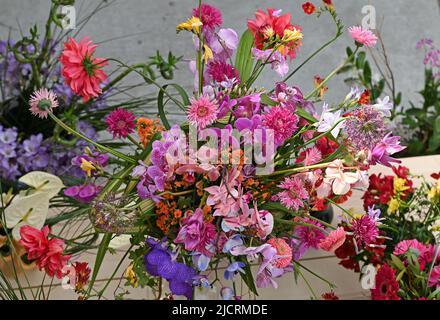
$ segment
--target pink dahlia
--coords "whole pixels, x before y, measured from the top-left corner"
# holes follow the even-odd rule
[[[308,225],[300,225],[295,227],[294,231],[294,235],[296,239],[298,239],[301,244],[307,248],[313,248],[318,249],[320,243],[325,237],[323,232],[324,226],[319,222],[315,220],[309,218],[305,218],[299,221],[303,223]]]
[[[33,115],[37,116],[41,118],[47,118],[49,112],[51,112],[54,108],[58,107],[58,102],[56,94],[50,90],[44,88],[34,92],[31,96],[29,101],[30,109],[29,109]]]
[[[282,145],[286,140],[292,136],[294,132],[298,129],[297,125],[299,120],[298,117],[286,108],[279,106],[271,108],[269,112],[263,115],[263,125],[267,128],[273,130],[274,134],[275,144],[278,145]]]
[[[206,4],[202,4],[200,9],[199,7],[193,9],[193,16],[198,17],[200,17],[204,27],[206,27],[210,29],[213,29],[222,25],[223,21],[222,19],[222,15],[221,11],[217,8],[213,6]]]
[[[210,63],[208,67],[208,73],[214,81],[220,83],[224,81],[235,79],[238,81],[239,80],[239,76],[237,71],[234,67],[229,64],[225,62],[219,61],[210,62]]]
[[[286,207],[293,210],[297,210],[301,207],[304,207],[304,201],[302,200],[306,200],[310,197],[304,185],[304,182],[298,177],[291,178],[287,177],[279,186],[280,188],[285,190],[278,194],[278,197],[281,203]]]
[[[107,79],[107,75],[101,68],[108,64],[107,59],[92,57],[97,46],[90,41],[88,37],[84,37],[78,44],[72,37],[64,45],[64,49],[61,55],[60,60],[63,66],[62,70],[62,74],[65,78],[67,83],[71,88],[74,93],[83,97],[84,102],[88,101],[92,98],[98,97],[102,92],[100,84]]]
[[[280,238],[273,238],[267,241],[267,243],[277,250],[277,252],[276,259],[271,264],[277,268],[284,268],[290,265],[290,264],[292,260],[292,248],[288,245],[286,241]]]
[[[345,228],[340,227],[330,233],[327,237],[320,242],[319,247],[323,250],[330,252],[333,252],[343,245],[346,239],[346,233],[344,229]]]
[[[379,230],[376,221],[369,216],[365,215],[360,218],[354,219],[352,222],[352,230],[353,234],[357,241],[359,245],[363,244],[368,245],[374,242],[379,235]]]
[[[70,255],[63,255],[64,247],[64,241],[56,238],[48,239],[48,236],[50,231],[48,226],[44,226],[42,231],[30,226],[23,226],[20,230],[21,239],[20,244],[26,249],[28,260],[35,260],[40,270],[44,270],[51,277],[55,276],[60,279],[65,275],[63,270],[67,263],[70,259]]]
[[[353,26],[348,29],[351,37],[359,44],[364,45],[367,47],[374,47],[376,44],[378,39],[376,35],[374,35],[374,33],[367,29],[365,29],[359,26]]]
[[[129,134],[133,133],[136,125],[135,121],[136,119],[135,115],[128,111],[122,108],[118,108],[110,113],[105,120],[108,126],[108,131],[113,134],[113,137],[126,138]]]
[[[42,258],[37,260],[37,265],[41,271],[43,268],[49,277],[56,277],[60,279],[66,274],[63,270],[67,263],[70,259],[70,255],[63,255],[64,247],[64,240],[53,238],[48,241],[48,245],[46,254]]]
[[[217,118],[218,112],[218,105],[207,96],[204,95],[197,99],[191,99],[191,104],[188,111],[188,119],[191,124],[203,129],[214,122]]]

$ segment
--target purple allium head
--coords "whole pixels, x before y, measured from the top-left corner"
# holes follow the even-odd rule
[[[379,143],[383,140],[387,132],[387,128],[382,113],[374,107],[368,105],[360,108],[351,113],[344,123],[344,131],[352,147],[354,148],[355,152],[364,151],[371,151]]]

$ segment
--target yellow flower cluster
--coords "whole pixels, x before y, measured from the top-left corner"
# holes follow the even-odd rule
[[[439,203],[440,201],[440,179],[438,179],[436,185],[434,185],[430,191],[428,193],[428,198],[431,202],[435,203]]]

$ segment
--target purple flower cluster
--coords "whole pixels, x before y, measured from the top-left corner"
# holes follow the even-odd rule
[[[422,39],[417,42],[416,48],[419,49],[425,48],[425,54],[423,63],[427,66],[430,66],[433,70],[433,76],[436,77],[440,77],[440,49],[436,48],[432,39]]]
[[[166,279],[169,283],[169,288],[174,295],[181,295],[190,300],[193,296],[193,285],[195,284],[197,277],[196,271],[191,267],[176,261],[176,255],[169,250],[164,242],[159,242],[152,239],[148,239],[147,244],[151,250],[144,256],[144,262],[146,270],[150,275]]]
[[[14,181],[20,176],[32,171],[42,170],[60,176],[81,177],[82,173],[80,169],[72,165],[71,161],[87,144],[84,140],[79,140],[74,148],[70,148],[56,143],[50,140],[44,140],[42,134],[32,135],[27,139],[20,141],[18,132],[16,128],[5,128],[0,125],[0,178],[10,181]],[[96,139],[97,135],[96,131],[91,125],[84,121],[80,121],[77,128],[83,134],[92,139]]]
[[[179,144],[184,143],[180,134],[181,132],[179,126],[175,126],[168,131],[162,133],[163,140],[154,142],[152,146],[151,159],[151,166],[146,166],[142,161],[133,171],[132,175],[140,178],[137,188],[139,196],[143,199],[151,199],[155,201],[160,201],[159,197],[154,194],[157,192],[163,192],[167,181],[168,173],[170,166],[166,156],[178,158],[178,154],[172,154],[171,150],[181,150]]]
[[[22,64],[17,61],[11,48],[14,46],[14,42],[12,40],[6,41],[0,40],[0,84],[2,87],[2,99],[6,100],[20,95],[20,85],[29,78],[31,72],[31,68],[30,64]]]

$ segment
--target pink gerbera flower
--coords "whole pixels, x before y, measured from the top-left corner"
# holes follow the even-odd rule
[[[367,29],[365,29],[359,26],[353,26],[348,29],[351,37],[359,44],[364,45],[367,47],[374,47],[376,44],[378,39],[376,35],[374,35],[374,33]]]
[[[213,123],[217,119],[218,111],[218,107],[216,103],[206,96],[202,96],[197,99],[191,99],[191,104],[188,111],[188,119],[191,124],[197,126],[202,129],[206,128],[209,125]]]
[[[222,18],[222,14],[220,10],[217,8],[213,6],[206,4],[202,4],[200,9],[200,11],[198,7],[193,9],[193,16],[198,17],[200,17],[204,27],[206,27],[210,29],[214,29],[216,27],[221,26],[223,22]]]
[[[62,74],[65,78],[67,83],[71,88],[74,93],[83,97],[84,102],[86,102],[92,98],[98,97],[102,92],[100,84],[107,79],[107,75],[101,68],[108,64],[107,59],[92,57],[97,46],[90,41],[88,37],[84,37],[78,44],[72,37],[64,45],[64,49],[61,55],[60,60],[63,66],[62,70]]]
[[[135,115],[128,111],[122,108],[118,108],[110,113],[105,120],[108,126],[108,131],[113,134],[113,137],[126,138],[130,134],[134,132],[135,125],[135,119],[136,119]]]
[[[305,189],[303,181],[298,177],[291,178],[287,177],[282,183],[279,188],[286,190],[278,194],[278,199],[279,197],[281,203],[286,207],[290,209],[297,210],[301,207],[304,207],[304,201],[302,200],[306,200],[310,197],[306,189]]]
[[[52,109],[58,107],[58,102],[56,94],[50,90],[44,88],[34,92],[30,98],[29,105],[30,103],[30,110],[32,114],[41,118],[47,118],[49,112],[52,112]]]
[[[346,239],[346,233],[344,229],[345,228],[340,227],[330,233],[327,237],[320,242],[319,247],[323,250],[330,252],[335,252],[339,247],[343,245]]]
[[[286,140],[292,136],[294,132],[298,129],[297,125],[299,120],[298,117],[286,108],[279,106],[271,108],[269,112],[263,115],[263,124],[265,127],[274,131],[274,137],[276,145],[282,145]]]

